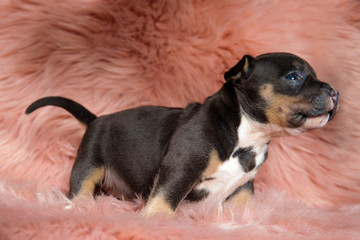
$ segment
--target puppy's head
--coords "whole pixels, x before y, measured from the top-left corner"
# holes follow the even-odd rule
[[[242,109],[256,121],[262,123],[269,123],[280,127],[284,129],[296,129],[298,133],[308,130],[322,127],[335,116],[338,105],[338,101],[339,93],[332,87],[326,83],[319,81],[313,69],[307,62],[295,55],[286,53],[273,53],[261,55],[255,58],[246,54],[235,66],[225,73],[225,80],[230,83],[237,89],[239,99]]]

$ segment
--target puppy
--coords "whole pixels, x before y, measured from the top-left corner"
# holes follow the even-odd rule
[[[318,80],[312,67],[303,59],[288,53],[272,53],[254,57],[246,55],[224,75],[226,82],[218,92],[207,98],[203,104],[193,103],[184,108],[170,108],[155,106],[140,107],[98,117],[91,113],[81,105],[69,99],[58,97],[45,97],[31,104],[26,111],[27,115],[42,106],[52,105],[64,108],[88,127],[83,138],[71,173],[69,198],[92,195],[98,189],[117,196],[132,198],[136,194],[144,196],[147,200],[144,212],[148,216],[160,213],[170,215],[174,214],[179,205],[185,198],[195,202],[207,198],[214,198],[240,205],[251,197],[254,190],[253,183],[256,173],[267,157],[269,143],[272,138],[281,136],[298,135],[305,131],[323,127],[333,118],[337,110],[339,94],[332,86]]]

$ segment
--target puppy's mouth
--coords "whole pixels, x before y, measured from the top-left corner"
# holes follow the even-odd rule
[[[328,112],[329,116],[329,117],[328,121],[332,120],[334,118],[336,110],[334,109]]]
[[[321,115],[315,116],[308,116],[304,114],[300,114],[299,119],[301,116],[301,120],[303,123],[301,127],[304,130],[308,130],[320,128],[326,125],[330,118],[331,113],[326,113]]]
[[[325,113],[318,115],[308,115],[304,113],[297,113],[297,118],[301,121],[305,121],[309,119],[313,119],[320,118],[328,117],[328,121],[332,120],[334,117],[337,110],[335,108]]]
[[[306,129],[307,130],[313,129],[320,128],[324,126],[330,121],[333,119],[336,114],[337,111],[339,106],[338,101],[338,97],[331,102],[330,107],[331,110],[323,112],[323,113],[313,115],[311,114],[301,113],[297,113],[297,118],[302,122],[303,122],[302,128]]]

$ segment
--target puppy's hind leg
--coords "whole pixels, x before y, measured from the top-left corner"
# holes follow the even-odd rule
[[[95,164],[90,161],[85,161],[89,159],[80,158],[78,157],[73,167],[70,179],[70,191],[68,197],[71,199],[78,196],[82,196],[86,197],[90,196],[94,194],[97,188],[101,188],[102,182],[104,178],[105,172],[105,168],[104,164],[98,164],[100,163]]]

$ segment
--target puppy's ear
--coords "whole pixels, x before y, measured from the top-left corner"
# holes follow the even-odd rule
[[[248,55],[244,55],[243,57],[237,64],[224,74],[224,77],[227,82],[231,82],[236,84],[240,82],[240,78],[241,79],[247,78],[250,73],[250,69],[251,70],[254,58],[252,56]]]

